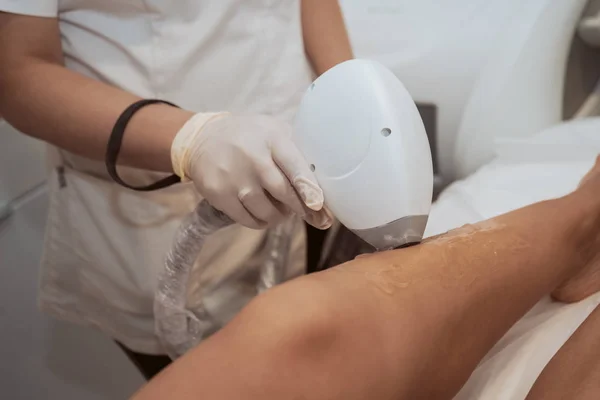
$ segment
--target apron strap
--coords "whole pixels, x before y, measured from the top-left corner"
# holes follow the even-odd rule
[[[121,147],[125,129],[130,120],[137,111],[148,105],[160,103],[178,107],[167,101],[155,99],[144,99],[136,102],[129,106],[119,117],[112,130],[107,146],[105,161],[106,168],[111,178],[117,183],[127,188],[137,191],[153,191],[165,188],[181,182],[181,178],[174,174],[146,186],[132,186],[123,181],[118,174],[117,169],[117,160]]]

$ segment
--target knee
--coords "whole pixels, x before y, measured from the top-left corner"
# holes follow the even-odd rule
[[[251,360],[252,387],[262,393],[279,394],[275,398],[287,398],[292,392],[299,398],[311,398],[316,392],[323,398],[347,398],[364,392],[364,398],[370,398],[374,391],[369,382],[385,382],[379,390],[387,393],[390,389],[390,382],[395,382],[397,377],[387,365],[384,349],[378,329],[373,329],[373,308],[365,308],[361,298],[349,298],[356,293],[335,280],[303,277],[292,282],[273,289],[255,299],[226,330],[227,334],[236,338],[228,343],[226,351],[243,353],[242,360]],[[357,374],[364,378],[364,382],[348,383],[348,378]]]
[[[336,305],[341,300],[317,285],[313,285],[304,290],[304,286],[300,284],[292,284],[280,290],[275,289],[256,299],[248,308],[248,318],[252,318],[257,329],[262,333],[258,340],[265,353],[264,357],[270,357],[273,361],[284,365],[317,362],[325,357],[330,353],[345,331],[345,321]]]

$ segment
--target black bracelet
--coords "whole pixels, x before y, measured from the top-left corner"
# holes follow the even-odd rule
[[[107,146],[105,161],[106,167],[109,174],[112,179],[119,184],[127,188],[138,191],[152,191],[168,187],[181,182],[181,178],[174,174],[149,185],[138,187],[132,186],[123,181],[118,175],[116,166],[118,157],[121,147],[125,129],[130,120],[137,111],[148,105],[160,103],[169,105],[177,108],[177,106],[167,101],[155,99],[146,99],[134,103],[127,108],[119,117],[112,130]]]

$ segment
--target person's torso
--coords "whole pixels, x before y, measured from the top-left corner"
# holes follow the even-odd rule
[[[66,66],[72,70],[143,97],[165,99],[192,111],[222,111],[268,114],[291,122],[302,95],[311,82],[312,73],[303,48],[299,0],[176,0],[59,0],[59,20]],[[65,319],[95,325],[135,350],[153,353],[160,351],[153,330],[152,300],[157,276],[181,220],[200,201],[191,184],[184,184],[161,191],[148,193],[133,192],[110,181],[103,164],[53,148],[53,167],[50,177],[50,204],[41,283],[41,304],[44,309]],[[207,241],[198,261],[211,277],[248,267],[249,259],[256,260],[265,237],[264,231],[249,230],[238,225],[219,232]],[[120,168],[120,174],[130,184],[144,184],[155,180],[159,174],[132,168]],[[291,256],[294,273],[301,273],[304,265],[303,227],[299,225]]]
[[[302,95],[312,80],[312,71],[305,54],[302,37],[299,0],[59,0],[59,20],[66,66],[70,69],[146,98],[157,98],[173,102],[179,106],[192,111],[228,111],[234,113],[251,113],[271,115],[291,122]],[[102,165],[62,152],[74,167],[106,178]],[[155,177],[144,179],[124,168],[124,176],[144,184]]]

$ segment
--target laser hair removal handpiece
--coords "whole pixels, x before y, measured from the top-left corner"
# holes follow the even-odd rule
[[[298,112],[294,140],[314,170],[325,195],[326,204],[343,224],[379,250],[388,249],[419,242],[423,236],[432,199],[433,177],[431,154],[422,121],[410,95],[392,73],[378,63],[366,61],[349,61],[335,67],[317,79],[305,95]],[[231,307],[240,307],[249,300],[245,291],[234,291],[239,298],[221,297],[222,293],[233,293],[224,286],[239,287],[238,282],[244,275],[232,270],[217,278],[219,289],[195,299],[193,307],[188,308],[190,274],[206,238],[213,232],[233,224],[232,220],[203,200],[185,219],[177,232],[173,245],[166,258],[164,270],[159,273],[154,306],[157,333],[167,353],[173,358],[177,358],[224,325],[223,310],[228,310],[224,315],[231,315]],[[291,217],[268,232],[265,247],[266,258],[255,283],[255,292],[259,293],[283,281],[287,273],[290,242],[296,218]],[[203,266],[199,266],[194,278],[200,279]]]
[[[433,185],[433,172],[431,150],[422,120],[415,104],[407,90],[391,71],[379,63],[365,60],[352,60],[337,65],[316,79],[304,96],[296,116],[293,140],[310,164],[325,195],[325,204],[342,224],[378,250],[390,249],[420,242],[423,237],[432,201]]]

